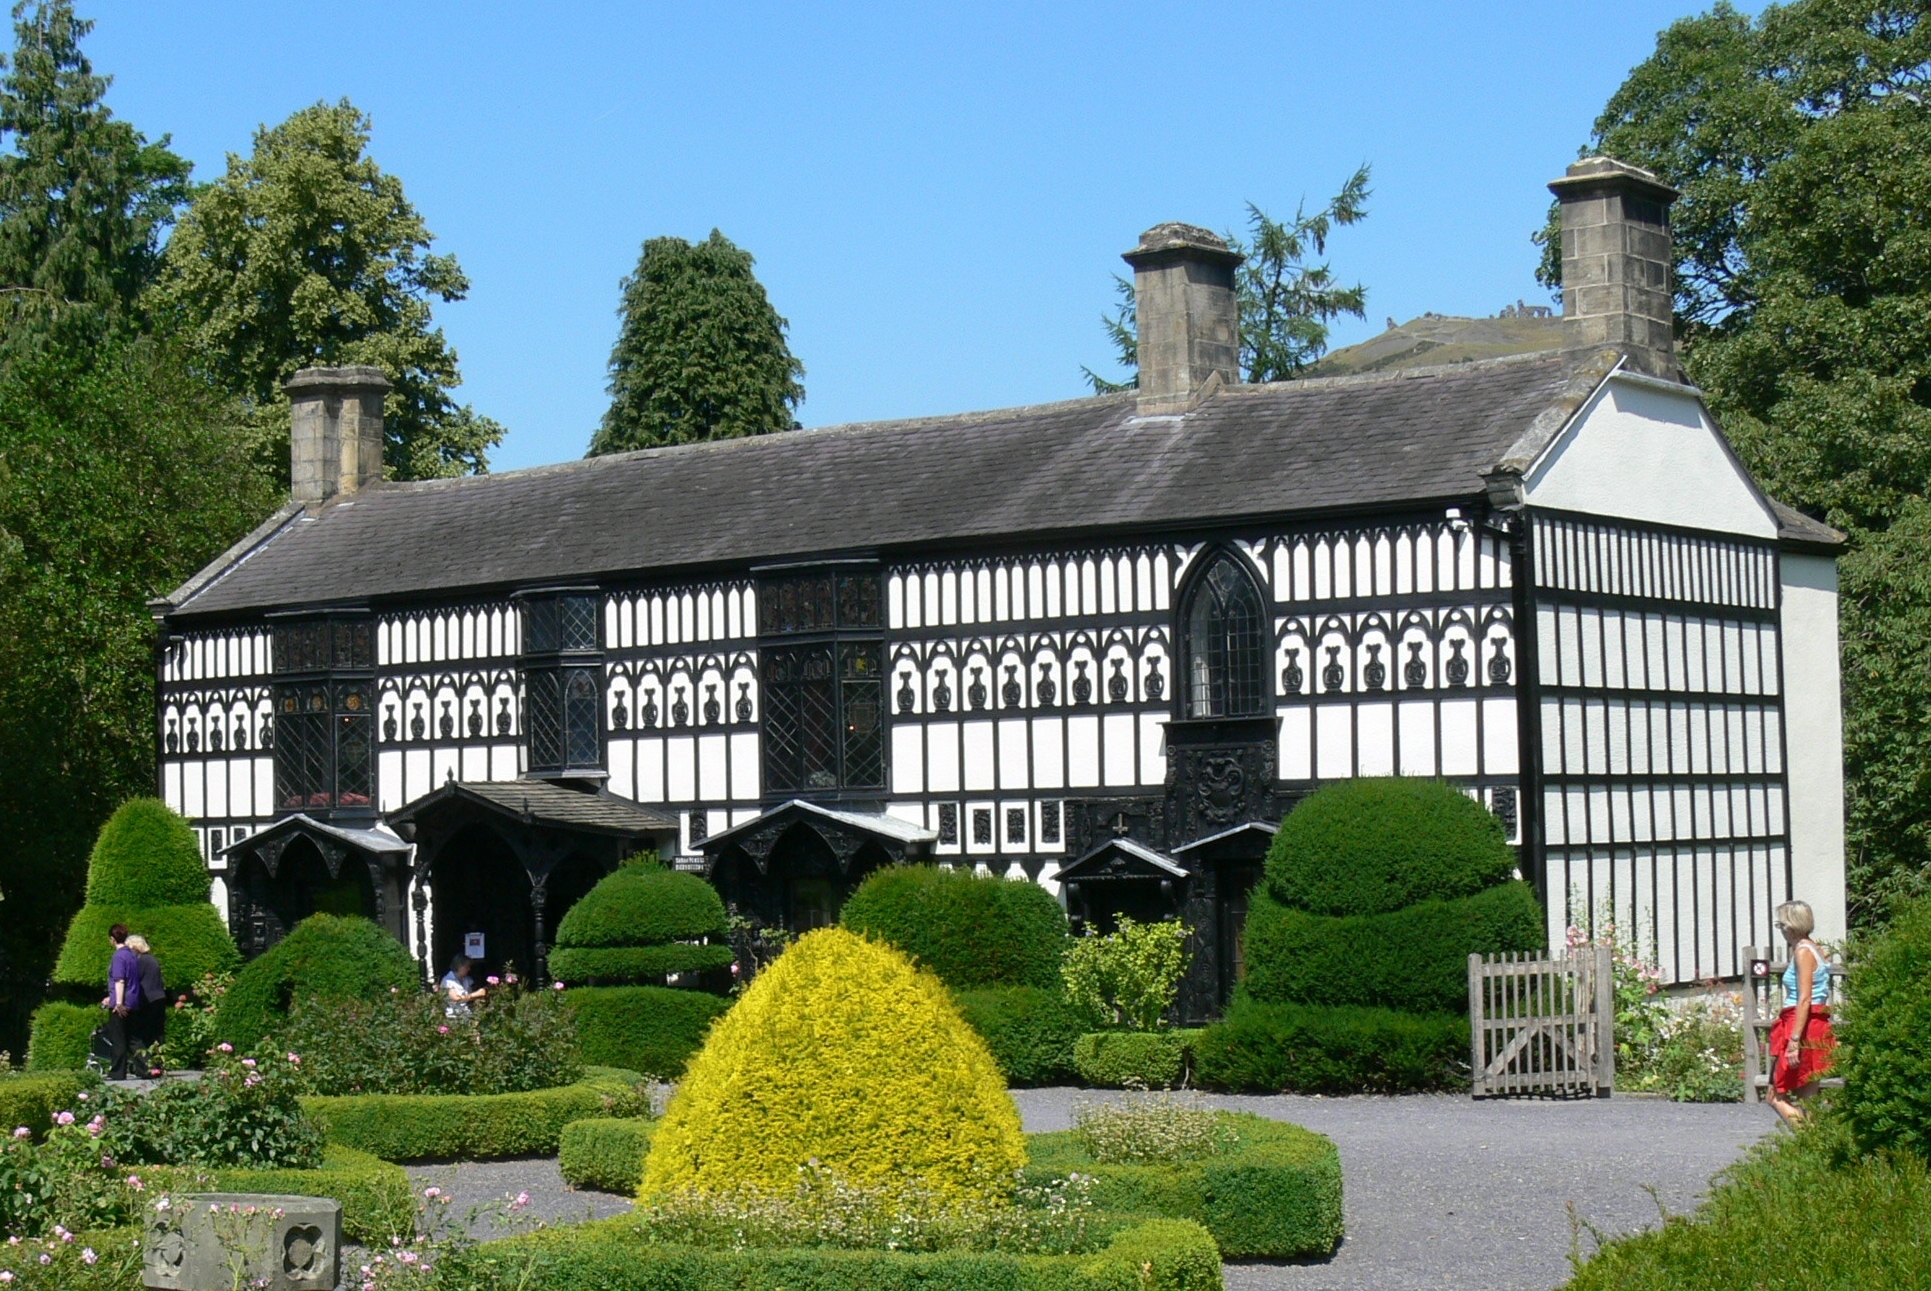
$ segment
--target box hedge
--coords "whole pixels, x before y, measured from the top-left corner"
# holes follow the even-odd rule
[[[1931,898],[1922,898],[1901,908],[1885,931],[1853,944],[1851,987],[1842,1019],[1843,1048],[1836,1062],[1846,1087],[1836,1099],[1860,1147],[1867,1152],[1880,1148],[1903,1149],[1931,1161]]]
[[[1182,1086],[1188,1073],[1191,1045],[1200,1032],[1192,1029],[1172,1029],[1153,1032],[1097,1032],[1080,1035],[1074,1049],[1074,1067],[1082,1082],[1093,1087],[1163,1089]]]
[[[548,1090],[496,1095],[383,1095],[315,1096],[302,1098],[303,1109],[320,1124],[329,1142],[368,1153],[386,1161],[483,1160],[555,1154],[565,1126],[574,1121],[599,1117],[635,1115],[646,1106],[636,1087],[643,1078],[635,1072],[593,1067],[578,1084]]]
[[[1057,900],[1036,883],[932,865],[885,867],[870,874],[843,906],[840,918],[844,927],[883,940],[903,950],[956,991],[1001,986],[1032,986],[1052,990],[1060,986],[1060,968],[1068,935],[1068,920]]]
[[[61,1110],[78,1111],[81,1105],[75,1096],[94,1082],[86,1073],[76,1070],[12,1075],[0,1078],[0,1136],[10,1134],[18,1127],[29,1128],[37,1138],[51,1127],[54,1115]]]
[[[1338,1152],[1331,1140],[1302,1127],[1249,1114],[1223,1112],[1218,1115],[1240,1136],[1235,1148],[1208,1159],[1178,1164],[1120,1165],[1095,1162],[1072,1130],[1028,1135],[1027,1181],[1041,1184],[1076,1172],[1093,1180],[1093,1199],[1102,1209],[1123,1214],[1152,1214],[1201,1222],[1214,1236],[1223,1260],[1325,1258],[1335,1250],[1343,1236],[1342,1173]]]
[[[653,861],[632,861],[604,877],[566,912],[557,929],[556,944],[560,947],[626,947],[655,945],[727,935],[728,925],[725,907],[713,888],[700,877],[668,869]]]
[[[477,1246],[444,1266],[457,1285],[526,1285],[552,1291],[810,1291],[1222,1291],[1221,1261],[1211,1233],[1188,1220],[1158,1219],[1118,1223],[1106,1248],[1087,1255],[1039,1256],[992,1252],[917,1253],[821,1248],[726,1250],[652,1244],[636,1216],[626,1216],[552,1228],[531,1236]]]
[[[239,1170],[184,1167],[148,1167],[140,1170],[146,1190],[273,1194],[332,1198],[342,1204],[343,1232],[348,1240],[372,1247],[386,1246],[392,1236],[409,1236],[414,1230],[417,1215],[412,1183],[401,1167],[339,1144],[329,1144],[320,1169]]]
[[[1203,1087],[1235,1092],[1358,1093],[1404,1093],[1467,1088],[1470,1043],[1467,1017],[1456,1014],[1414,1014],[1385,1009],[1265,1003],[1239,998],[1221,1020],[1200,1033],[1192,1045],[1195,1076]]]
[[[243,1049],[253,1048],[285,1018],[296,992],[311,998],[373,999],[391,990],[414,990],[420,987],[420,968],[403,946],[369,919],[316,913],[301,922],[278,943],[244,967],[217,1008],[216,1036]]]
[[[643,1165],[657,1122],[647,1117],[589,1119],[568,1124],[562,1132],[559,1149],[559,1171],[569,1186],[634,1196],[642,1180]]]
[[[716,971],[729,968],[735,957],[733,950],[727,944],[699,944],[673,943],[668,945],[627,947],[558,947],[548,957],[549,970],[556,980],[568,982],[602,981],[617,982],[646,981],[675,973]]]
[[[106,1012],[96,1004],[82,1005],[61,1001],[48,1001],[35,1010],[32,1016],[26,1068],[30,1071],[71,1072],[85,1068],[91,1051],[91,1035],[106,1019]]]
[[[682,1075],[692,1055],[699,1049],[711,1024],[731,1007],[730,999],[696,991],[654,986],[571,987],[563,997],[574,1008],[579,1046],[587,1063],[638,1070],[669,1081]]]
[[[230,934],[214,905],[206,903],[151,907],[85,906],[74,916],[53,973],[55,982],[105,991],[112,949],[107,933],[117,922],[146,938],[162,968],[164,981],[171,994],[186,990],[206,974],[231,972],[240,966],[240,955]]]
[[[141,908],[192,904],[207,901],[211,883],[195,834],[187,822],[158,798],[132,798],[120,806],[101,829],[90,857],[84,902],[89,906]]]
[[[798,1168],[813,1158],[852,1183],[873,1189],[909,1185],[948,1200],[981,1197],[1002,1190],[1025,1159],[1019,1116],[983,1040],[964,1021],[943,983],[890,946],[833,926],[806,933],[755,978],[736,1005],[716,1023],[688,1069],[653,1139],[642,1191],[788,1191],[796,1187]]]
[[[1034,1086],[1067,1083],[1075,1079],[1074,1048],[1080,1036],[1098,1022],[1067,1000],[1061,991],[1029,986],[1006,986],[954,993],[962,1015],[982,1036],[1009,1085]]]
[[[1362,778],[1332,782],[1298,804],[1283,822],[1266,859],[1266,884],[1271,896],[1284,905],[1331,917],[1388,913],[1419,902],[1472,896],[1511,877],[1517,862],[1500,821],[1477,801],[1440,781],[1415,778]]]
[[[1466,1012],[1468,954],[1542,949],[1546,941],[1543,910],[1528,883],[1509,881],[1464,898],[1422,901],[1387,913],[1340,917],[1316,915],[1282,905],[1263,892],[1253,895],[1244,932],[1248,970],[1243,989],[1254,999],[1268,1002],[1374,1006],[1421,1012]]]

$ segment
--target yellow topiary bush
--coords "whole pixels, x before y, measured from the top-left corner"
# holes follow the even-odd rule
[[[643,1197],[676,1192],[789,1194],[798,1184],[800,1167],[814,1160],[851,1185],[888,1190],[899,1183],[946,1201],[991,1201],[1008,1193],[1027,1157],[1019,1116],[983,1039],[964,1021],[945,986],[900,951],[840,928],[825,928],[803,936],[756,979],[735,1007],[712,1027],[653,1138],[640,1189]]]

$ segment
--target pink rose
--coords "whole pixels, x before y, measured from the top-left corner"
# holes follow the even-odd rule
[[[448,1034],[449,1029],[447,1025],[441,1025],[437,1028],[440,1034]]]
[[[253,1068],[257,1065],[256,1060],[249,1058],[245,1058],[241,1060],[241,1065],[247,1068]]]
[[[217,1047],[220,1052],[225,1053],[232,1053],[234,1050],[233,1044],[226,1042],[222,1042]]]
[[[553,983],[553,989],[557,991],[563,991],[565,988],[565,983],[559,980]]]
[[[56,1123],[61,1126],[68,1126],[74,1124],[76,1118],[72,1112],[63,1110],[56,1115],[54,1119]]]
[[[492,986],[499,985],[501,980],[498,976],[492,975],[486,978],[487,984]]]
[[[25,1139],[31,1137],[31,1130],[27,1127],[17,1127],[13,1134],[14,1139]]]
[[[95,1264],[98,1260],[98,1256],[92,1248],[84,1248],[81,1257],[84,1263],[91,1266]]]

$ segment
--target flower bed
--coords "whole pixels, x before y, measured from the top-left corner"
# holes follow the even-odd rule
[[[559,1170],[565,1181],[572,1186],[634,1196],[642,1179],[643,1163],[657,1122],[643,1117],[603,1118],[571,1122],[562,1132],[559,1149]]]
[[[322,1127],[329,1142],[367,1152],[386,1161],[483,1160],[556,1153],[564,1127],[572,1121],[601,1117],[632,1116],[644,1109],[643,1096],[635,1089],[642,1077],[633,1071],[592,1067],[577,1084],[532,1092],[489,1095],[380,1095],[312,1096],[302,1099],[303,1107]]]
[[[1027,1180],[1036,1184],[1076,1173],[1093,1178],[1093,1202],[1106,1212],[1153,1215],[1199,1222],[1212,1234],[1223,1258],[1305,1258],[1330,1256],[1343,1236],[1342,1175],[1337,1149],[1329,1139],[1298,1126],[1242,1113],[1219,1113],[1212,1118],[1223,1135],[1218,1145],[1198,1150],[1197,1159],[1114,1164],[1096,1157],[1090,1135],[1078,1130],[1028,1135]]]

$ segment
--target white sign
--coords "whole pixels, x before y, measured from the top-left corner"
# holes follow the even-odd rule
[[[465,934],[464,943],[464,954],[473,960],[482,960],[485,956],[485,934],[481,932],[470,932]]]

